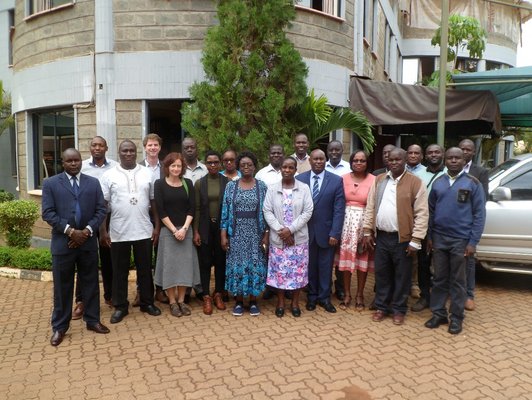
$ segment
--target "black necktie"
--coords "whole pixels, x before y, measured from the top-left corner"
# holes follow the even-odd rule
[[[76,197],[75,216],[76,227],[80,228],[81,215],[81,211],[79,201],[79,186],[77,182],[77,177],[73,175],[72,180],[72,184],[74,193]]]

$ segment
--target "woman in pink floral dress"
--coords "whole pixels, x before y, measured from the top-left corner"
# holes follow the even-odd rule
[[[282,181],[269,187],[266,196],[263,210],[265,219],[270,228],[270,240],[267,281],[267,285],[278,289],[277,294],[278,300],[275,315],[281,318],[284,314],[284,291],[289,290],[293,291],[291,307],[291,312],[294,317],[298,317],[302,314],[299,305],[299,293],[301,288],[308,284],[308,260],[309,256],[308,245],[309,241],[307,223],[313,212],[313,203],[309,186],[294,179],[297,167],[297,161],[291,157],[287,157],[283,162],[281,168]]]

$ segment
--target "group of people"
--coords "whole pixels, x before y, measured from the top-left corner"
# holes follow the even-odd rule
[[[67,149],[63,154],[64,172],[43,181],[42,217],[52,228],[52,244],[54,291],[51,345],[56,346],[62,342],[72,319],[83,318],[88,329],[98,333],[109,333],[109,329],[100,322],[98,271],[98,252],[100,257],[105,303],[115,308],[109,321],[115,325],[129,314],[128,279],[132,253],[137,275],[137,296],[133,304],[149,315],[156,316],[162,313],[154,302],[168,303],[171,315],[178,317],[191,315],[189,301],[192,289],[203,304],[203,314],[210,315],[216,309],[225,310],[230,295],[234,297],[233,315],[240,316],[247,310],[252,317],[260,314],[259,295],[276,294],[275,316],[282,318],[286,310],[296,317],[301,317],[300,291],[307,290],[305,309],[312,312],[318,305],[331,314],[337,311],[331,300],[334,270],[336,293],[342,310],[352,306],[359,311],[365,310],[364,292],[368,271],[375,269],[375,299],[371,306],[373,321],[381,321],[390,313],[395,324],[403,324],[412,283],[412,269],[417,264],[421,297],[411,310],[418,311],[431,306],[434,315],[425,325],[431,329],[448,322],[447,296],[451,297],[449,332],[461,332],[465,306],[472,310],[473,295],[466,291],[466,264],[472,259],[483,228],[485,194],[470,165],[475,143],[467,140],[445,152],[436,144],[426,148],[427,167],[422,165],[422,151],[418,145],[409,146],[408,151],[389,145],[383,148],[384,169],[369,174],[367,153],[360,150],[353,152],[347,162],[342,159],[343,147],[340,141],[330,141],[326,153],[318,149],[309,152],[307,135],[299,134],[294,138],[295,153],[286,157],[282,146],[273,143],[269,150],[269,165],[259,170],[256,155],[246,151],[206,152],[203,163],[198,160],[196,140],[186,137],[182,143],[182,153],[171,152],[160,162],[161,138],[152,132],[142,140],[147,159],[137,164],[137,146],[130,140],[121,141],[118,149],[119,163],[106,158],[107,146],[105,139],[97,135],[90,142],[91,157],[82,162],[79,150]],[[353,300],[351,296],[351,280],[355,272],[357,285]],[[75,306],[73,313],[74,274],[77,270]],[[430,275],[431,254],[434,262],[434,277]],[[214,288],[211,292],[211,273],[214,266]]]

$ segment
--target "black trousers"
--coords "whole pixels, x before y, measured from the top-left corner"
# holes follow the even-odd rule
[[[221,246],[221,241],[219,223],[210,221],[209,231],[208,244],[202,243],[198,249],[198,253],[200,268],[200,276],[203,293],[205,295],[209,295],[210,291],[210,287],[211,269],[214,264],[215,272],[215,292],[223,292],[225,288],[226,254],[226,253]]]
[[[98,276],[98,256],[96,251],[84,251],[80,249],[70,249],[69,253],[65,255],[54,255],[52,258],[53,267],[52,272],[54,285],[53,289],[54,297],[54,305],[51,322],[53,330],[65,332],[68,330],[72,314],[72,306],[74,287],[74,276],[77,268],[78,278],[85,307],[83,318],[87,325],[94,325],[100,321],[99,287]]]
[[[405,314],[407,310],[407,303],[411,287],[412,265],[412,258],[407,256],[406,251],[410,242],[405,242],[399,243],[398,233],[389,233],[382,231],[377,232],[375,251],[375,273],[376,289],[375,304],[378,309],[387,312],[389,304],[394,314],[398,313]]]
[[[128,299],[128,277],[130,262],[131,250],[133,250],[134,262],[137,272],[137,279],[138,289],[140,293],[140,306],[152,305],[154,301],[154,293],[153,278],[151,269],[152,263],[152,244],[151,237],[143,240],[120,242],[113,242],[111,246],[111,251],[113,270],[113,284],[112,288],[113,296],[113,305],[118,309],[127,310],[129,304]]]
[[[427,254],[426,250],[427,240],[422,240],[422,249],[418,253],[418,283],[421,293],[421,298],[424,298],[430,305],[430,294],[432,283],[432,275],[430,269],[431,262],[432,258],[432,254]]]

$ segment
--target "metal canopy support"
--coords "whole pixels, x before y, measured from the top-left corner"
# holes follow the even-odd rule
[[[446,87],[447,67],[448,27],[449,5],[448,0],[442,0],[441,21],[441,32],[440,55],[440,65],[439,86],[438,109],[437,139],[437,143],[441,146],[444,147],[445,131],[445,113]]]

